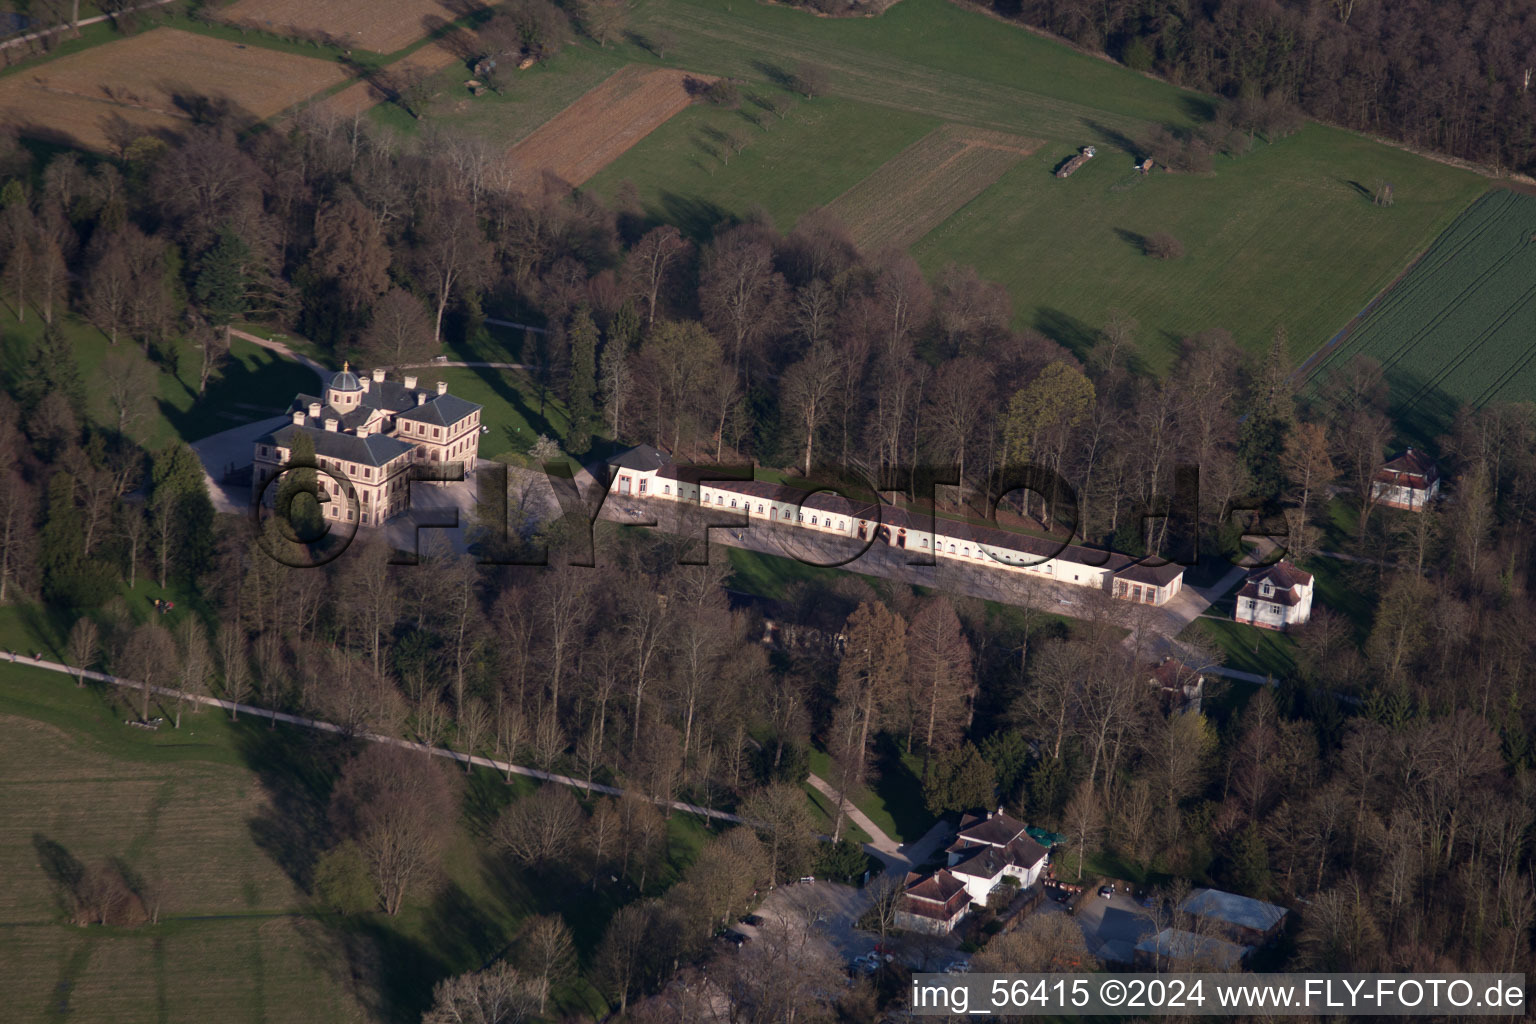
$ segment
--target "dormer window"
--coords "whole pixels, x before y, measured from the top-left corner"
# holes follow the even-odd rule
[[[1274,591],[1274,587],[1271,583],[1266,581],[1261,586],[1261,595],[1265,597],[1269,597],[1273,595]]]

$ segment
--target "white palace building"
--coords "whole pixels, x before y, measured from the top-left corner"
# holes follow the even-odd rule
[[[1128,555],[1053,541],[985,525],[915,514],[894,506],[854,500],[826,491],[814,491],[762,481],[713,480],[710,469],[681,465],[652,445],[639,445],[608,460],[613,472],[609,494],[620,499],[641,498],[689,502],[742,513],[753,519],[867,541],[879,540],[894,547],[932,553],[935,557],[1011,572],[1027,573],[1067,584],[1106,590],[1118,599],[1162,606],[1182,589],[1183,567],[1172,563],[1146,565]]]

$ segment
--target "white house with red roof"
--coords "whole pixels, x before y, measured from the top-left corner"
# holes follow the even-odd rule
[[[1236,621],[1280,631],[1309,621],[1314,589],[1314,577],[1284,559],[1273,564],[1253,570],[1238,593],[1234,616]]]
[[[946,935],[953,931],[968,910],[972,900],[966,884],[946,869],[941,869],[927,876],[912,872],[907,874],[903,893],[894,916],[894,922],[897,928],[929,934]]]
[[[975,902],[984,904],[992,891],[1006,877],[1016,878],[1021,888],[1027,888],[1038,880],[1046,865],[1049,852],[1027,834],[1025,824],[1000,810],[985,816],[967,815],[963,818],[955,841],[947,848],[949,872],[964,881]]]
[[[1377,502],[1391,507],[1413,511],[1418,511],[1439,494],[1440,480],[1437,467],[1433,459],[1421,452],[1409,447],[1400,455],[1386,462],[1376,473],[1372,485],[1372,496]]]
[[[985,905],[991,893],[1008,878],[1016,879],[1021,889],[1037,883],[1046,866],[1049,852],[1026,833],[1026,825],[1000,810],[984,816],[968,814],[961,819],[959,832],[947,850],[947,866],[927,876],[909,872],[896,917],[897,927],[934,934],[949,934],[972,903]]]

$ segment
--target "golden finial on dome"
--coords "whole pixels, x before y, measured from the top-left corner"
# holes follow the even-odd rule
[[[343,368],[343,372],[349,372],[349,361],[344,360]]]

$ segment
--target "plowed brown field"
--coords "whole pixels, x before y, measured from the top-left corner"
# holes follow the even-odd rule
[[[191,126],[194,108],[203,103],[227,105],[241,122],[255,123],[345,79],[345,70],[335,63],[240,44],[168,28],[160,28],[55,60],[34,69],[0,79],[0,122],[17,126],[25,135],[62,136],[79,145],[98,150],[110,149],[116,123],[125,121],[141,134],[174,134]]]
[[[321,100],[319,105],[340,116],[349,117],[367,110],[389,98],[384,88],[369,81],[359,81]],[[442,42],[433,42],[386,66],[386,74],[394,75],[417,70],[424,74],[433,74],[452,64],[458,57],[453,48]]]
[[[827,205],[847,226],[856,244],[867,251],[910,246],[999,179],[1009,169],[1040,146],[1039,140],[948,123],[917,141]]]
[[[684,83],[690,78],[705,82],[712,80],[678,70],[629,65],[614,73],[509,150],[516,180],[522,185],[534,185],[545,172],[572,186],[579,186],[693,101]]]
[[[219,12],[219,18],[227,23],[294,36],[325,34],[336,44],[388,54],[401,49],[462,14],[461,6],[435,0],[240,0]]]

